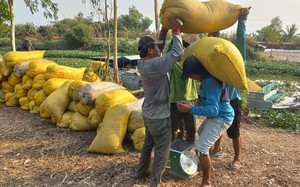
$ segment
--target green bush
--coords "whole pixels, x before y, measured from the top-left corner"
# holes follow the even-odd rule
[[[255,110],[252,112],[260,114],[262,117],[262,118],[256,121],[256,124],[263,126],[279,128],[291,130],[298,132],[300,131],[300,110],[294,109],[296,110],[277,110],[259,111],[255,111]]]
[[[0,38],[0,47],[10,47],[11,43],[11,39],[9,38]]]
[[[89,51],[79,50],[46,50],[44,57],[49,58],[49,57],[54,58],[72,58],[87,59],[91,59],[92,57],[103,56],[104,56],[104,53],[102,52]]]
[[[246,66],[246,71],[248,76],[278,76],[296,77],[300,78],[300,68],[299,64],[295,63],[279,62],[251,61],[247,61]]]
[[[89,67],[91,63],[91,60],[90,59],[86,59],[70,58],[47,58],[47,59],[57,63],[57,64],[65,66],[73,67],[77,68],[82,67]]]
[[[61,40],[51,40],[49,41],[44,41],[42,42],[38,41],[33,43],[34,48],[37,50],[64,50],[68,49],[67,45],[66,45],[65,41]]]

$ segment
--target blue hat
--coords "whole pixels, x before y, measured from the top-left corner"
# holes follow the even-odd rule
[[[199,60],[194,56],[190,56],[186,58],[183,63],[183,71],[181,75],[181,78],[185,80],[185,79],[189,78],[192,74],[199,74],[203,77],[204,77],[211,74],[205,69],[205,68]]]

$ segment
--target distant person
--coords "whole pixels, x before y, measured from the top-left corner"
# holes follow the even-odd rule
[[[24,40],[17,48],[16,50],[19,51],[33,51],[34,49],[34,47],[33,47],[31,42],[28,40]]]
[[[181,34],[180,33],[180,28],[183,24],[181,20],[177,18],[171,21],[172,27],[173,43],[172,48],[169,52],[162,56],[161,57],[162,45],[161,45],[165,40],[167,35],[168,29],[163,27],[160,33],[159,40],[161,41],[156,41],[149,36],[144,36],[140,39],[138,47],[141,59],[138,62],[138,70],[141,75],[142,81],[142,85],[144,92],[144,100],[142,108],[142,114],[144,121],[146,134],[136,174],[135,179],[140,179],[144,178],[148,175],[152,152],[154,147],[154,159],[150,179],[150,187],[155,187],[159,185],[163,173],[169,157],[170,147],[172,136],[172,132],[170,116],[169,87],[169,81],[167,75],[168,72],[182,56],[183,47]]]

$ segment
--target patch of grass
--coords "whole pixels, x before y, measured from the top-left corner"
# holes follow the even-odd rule
[[[81,67],[89,67],[91,63],[91,60],[89,59],[70,58],[52,58],[51,57],[47,58],[47,59],[55,62],[60,65],[72,67],[78,68]]]
[[[254,110],[250,112],[254,113],[259,114],[263,117],[259,119],[255,122],[258,125],[270,127],[279,128],[300,132],[300,111],[299,109],[289,110],[277,110],[273,109],[271,110],[266,111],[262,111]]]
[[[247,61],[246,66],[246,71],[249,77],[250,76],[268,76],[270,77],[283,76],[300,78],[300,65],[297,63],[277,62],[256,61],[249,60],[251,61]]]

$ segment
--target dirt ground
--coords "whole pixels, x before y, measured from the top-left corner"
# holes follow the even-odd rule
[[[265,55],[274,61],[285,62],[289,62],[300,63],[300,52],[288,52],[272,51],[268,51],[264,52],[260,52]]]
[[[6,187],[15,186],[109,186],[123,186],[121,187],[133,186],[137,187],[144,186],[148,186],[147,180],[136,184],[133,178],[138,162],[140,153],[134,149],[132,143],[124,141],[124,146],[126,153],[118,155],[104,155],[87,153],[88,148],[97,132],[75,132],[70,129],[62,129],[57,127],[48,120],[40,118],[38,114],[32,114],[17,107],[6,107],[4,103],[0,103],[0,186]],[[233,156],[233,151],[230,139],[225,136],[223,143],[223,150],[225,155],[217,159],[213,159],[213,166],[214,166],[212,186],[251,186],[255,187],[262,186],[300,186],[300,156],[299,152],[300,138],[300,134],[278,129],[258,127],[250,123],[252,121],[244,121],[241,131],[244,143],[242,154],[242,168],[236,171],[230,171],[227,167]],[[167,187],[188,186],[199,186],[202,175],[202,171],[194,177],[187,180],[181,180],[167,173],[163,175],[163,181],[162,185]],[[199,124],[202,119],[198,119]]]

